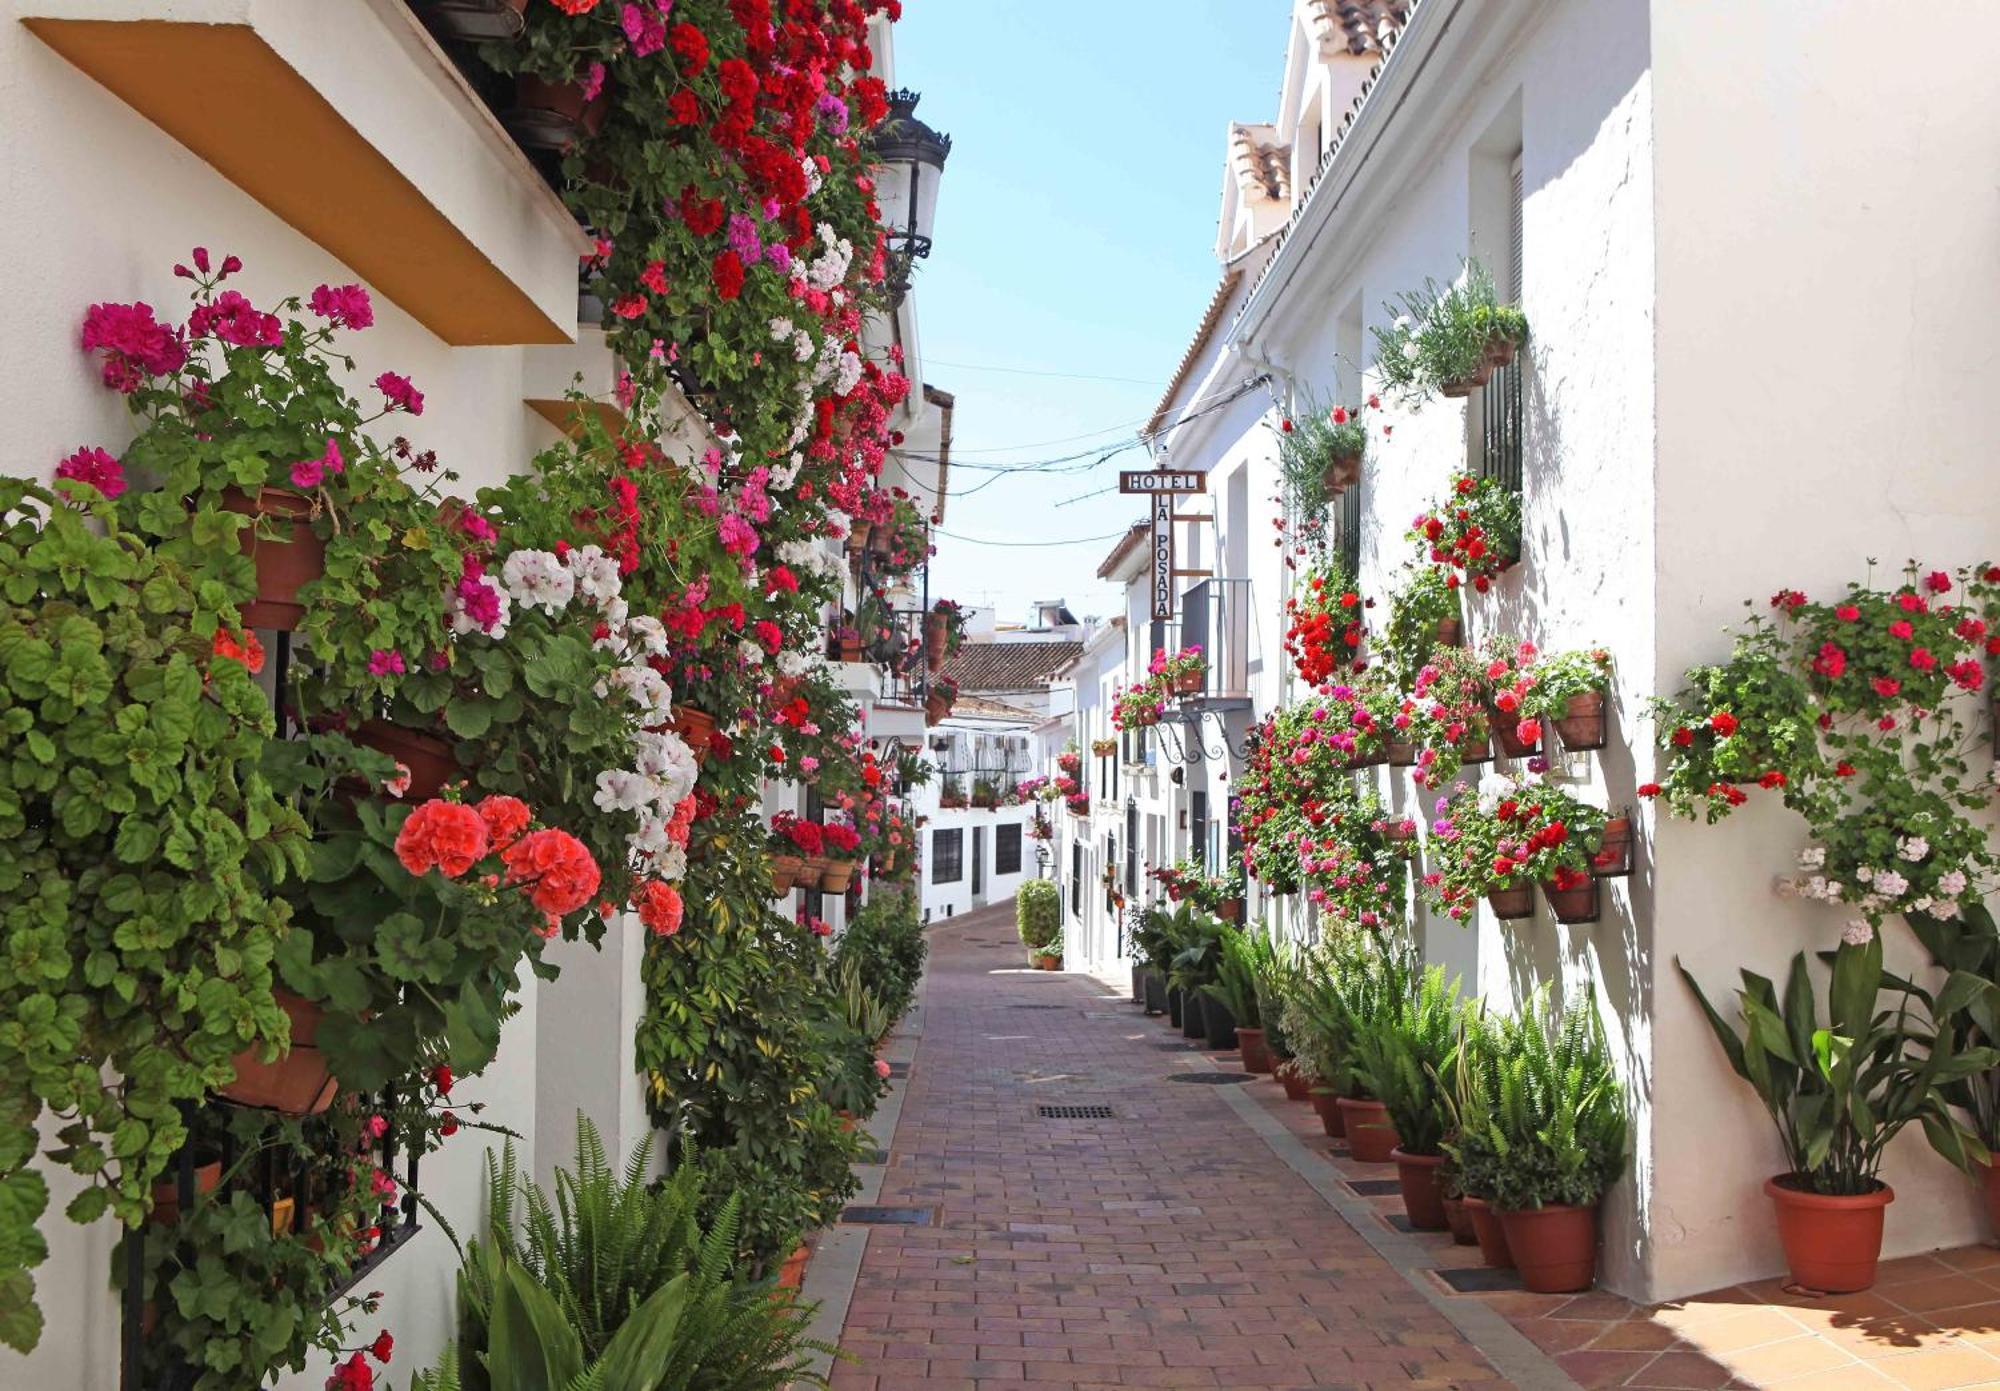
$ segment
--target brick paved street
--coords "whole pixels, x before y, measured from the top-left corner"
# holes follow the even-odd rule
[[[1216,1086],[1166,1082],[1170,1073],[1206,1070],[1199,1056],[1170,1046],[1178,1036],[1085,978],[1026,971],[1007,903],[935,928],[920,1042],[879,1202],[935,1208],[934,1226],[873,1228],[841,1342],[857,1362],[835,1370],[837,1391],[1156,1387],[1497,1388],[1511,1384],[1241,1121]],[[1109,1105],[1110,1120],[1040,1119],[1038,1106]]]

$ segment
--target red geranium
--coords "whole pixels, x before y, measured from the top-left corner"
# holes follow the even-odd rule
[[[561,917],[586,905],[595,894],[601,879],[600,869],[586,847],[575,837],[561,830],[545,829],[528,834],[503,852],[502,858],[507,867],[507,883],[527,885],[530,902],[550,917]]]
[[[491,851],[486,821],[473,808],[433,798],[413,810],[397,834],[393,850],[407,871],[420,876],[436,866],[447,878],[458,878]]]
[[[684,903],[680,894],[672,885],[656,880],[648,880],[642,884],[635,898],[634,907],[643,924],[656,936],[672,936],[680,929],[684,914]]]

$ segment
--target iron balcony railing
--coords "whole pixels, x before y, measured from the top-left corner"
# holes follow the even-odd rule
[[[1522,365],[1518,358],[1515,363],[1496,369],[1480,392],[1481,410],[1480,455],[1476,472],[1481,476],[1493,479],[1517,494],[1522,490],[1523,436],[1522,401]]]
[[[1208,665],[1200,691],[1184,699],[1196,702],[1247,702],[1250,695],[1251,588],[1248,578],[1207,578],[1185,590],[1182,602],[1181,638],[1184,646],[1199,646]]]

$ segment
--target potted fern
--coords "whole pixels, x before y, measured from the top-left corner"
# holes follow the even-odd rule
[[[1215,980],[1204,986],[1205,1010],[1214,1004],[1233,1021],[1236,1044],[1246,1073],[1269,1073],[1273,1067],[1266,1047],[1258,987],[1259,976],[1264,962],[1274,949],[1260,931],[1252,932],[1226,925],[1219,933]]]
[[[1434,393],[1460,399],[1488,381],[1495,370],[1512,363],[1528,332],[1527,319],[1516,306],[1501,304],[1492,275],[1478,259],[1466,259],[1458,280],[1442,288],[1428,277],[1420,289],[1403,293],[1398,302],[1386,306],[1391,317],[1388,326],[1375,328],[1378,366],[1386,387],[1407,404],[1420,404]]]
[[[1356,1033],[1357,1068],[1383,1106],[1399,1140],[1390,1153],[1398,1167],[1399,1183],[1409,1223],[1418,1230],[1444,1230],[1448,1227],[1441,1178],[1448,1115],[1445,1098],[1463,1010],[1457,981],[1447,984],[1442,967],[1433,965],[1424,971],[1413,994],[1395,1002],[1377,1027]]]

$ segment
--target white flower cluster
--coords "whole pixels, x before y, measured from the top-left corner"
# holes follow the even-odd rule
[[[780,543],[776,551],[777,560],[798,574],[810,574],[824,578],[835,578],[842,574],[845,565],[842,560],[816,541],[804,538],[793,538]]]
[[[788,318],[778,317],[770,320],[769,327],[773,338],[780,343],[788,345],[795,360],[802,363],[811,360],[817,350],[812,336],[804,330],[796,327]]]
[[[1774,886],[1780,897],[1794,897],[1825,903],[1851,903],[1873,918],[1887,914],[1914,911],[1955,918],[1970,879],[1963,869],[1952,869],[1939,875],[1932,893],[1910,898],[1914,887],[1910,878],[1895,866],[1858,866],[1850,884],[1824,873],[1827,853],[1824,846],[1813,846],[1799,853],[1798,863],[1803,875],[1779,877]],[[1900,837],[1896,847],[1898,859],[1907,864],[1917,864],[1928,857],[1932,848],[1922,836]]]
[[[513,602],[530,611],[538,609],[554,614],[564,611],[576,590],[576,576],[555,553],[540,550],[524,549],[511,553],[503,564],[502,579]]]
[[[816,230],[823,250],[808,262],[798,259],[793,261],[793,276],[803,280],[812,288],[827,293],[844,282],[848,274],[854,252],[852,242],[838,236],[831,224],[821,223]]]
[[[1477,802],[1482,813],[1492,815],[1502,801],[1517,796],[1521,785],[1512,777],[1496,772],[1484,775],[1479,782],[1477,792]]]
[[[673,730],[641,731],[634,744],[634,768],[609,770],[599,774],[593,800],[600,810],[633,812],[638,815],[639,826],[628,839],[628,846],[637,861],[650,862],[651,871],[669,879],[681,877],[685,866],[684,852],[672,843],[667,830],[678,804],[693,792],[697,770],[694,756],[686,743]]]

